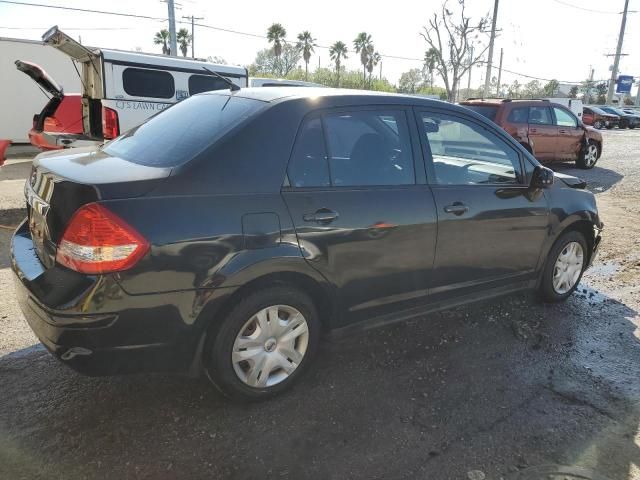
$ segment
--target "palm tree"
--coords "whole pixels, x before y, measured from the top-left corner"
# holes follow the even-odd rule
[[[348,49],[345,43],[341,41],[336,41],[329,49],[330,58],[334,61],[336,69],[337,81],[337,86],[340,87],[340,76],[341,60],[347,58]]]
[[[286,31],[284,27],[279,23],[273,23],[269,28],[267,32],[267,38],[269,43],[273,43],[273,49],[276,60],[278,64],[282,53],[283,45],[285,43]]]
[[[360,32],[354,40],[353,43],[355,51],[360,54],[360,60],[363,67],[363,82],[366,82],[366,75],[367,65],[369,61],[369,55],[373,49],[373,45],[371,35],[364,32]]]
[[[433,73],[435,69],[439,55],[438,50],[434,48],[430,48],[425,54],[424,62],[426,70],[429,72],[430,87],[433,88],[433,83],[434,77]]]
[[[297,35],[298,40],[297,47],[302,52],[305,63],[305,80],[308,80],[308,66],[311,55],[314,51],[315,43],[316,39],[313,38],[309,31],[305,31]]]
[[[179,47],[184,57],[186,57],[188,48],[191,43],[192,38],[187,28],[181,28],[178,32],[176,36]]]
[[[170,55],[170,49],[168,45],[169,37],[170,35],[168,29],[163,29],[155,34],[153,42],[158,45],[162,45],[162,53],[166,55]]]
[[[381,61],[381,56],[378,52],[373,50],[373,45],[370,46],[370,51],[368,55],[367,70],[369,74],[369,84],[371,87],[372,81],[372,74],[374,67]]]

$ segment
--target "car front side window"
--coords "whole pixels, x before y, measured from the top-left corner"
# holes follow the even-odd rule
[[[553,107],[556,120],[556,124],[559,126],[573,127],[573,128],[577,127],[577,119],[573,115],[561,108]]]
[[[521,184],[522,175],[520,157],[516,150],[495,134],[484,127],[469,120],[440,113],[422,113],[422,124],[431,153],[436,183],[442,185]]]

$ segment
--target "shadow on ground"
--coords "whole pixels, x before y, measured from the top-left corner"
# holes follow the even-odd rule
[[[552,164],[553,169],[557,172],[575,176],[583,179],[587,181],[587,188],[594,193],[601,193],[608,190],[621,181],[625,176],[616,171],[601,167],[598,163],[593,169],[585,170],[576,168],[574,164],[568,163]]]
[[[0,358],[0,478],[322,478],[434,478],[443,479],[466,478],[469,470],[482,470],[490,480],[536,465],[552,463],[589,467],[612,479],[623,479],[640,458],[634,439],[640,420],[638,373],[640,349],[632,320],[638,314],[620,302],[586,288],[563,305],[541,305],[528,295],[514,296],[324,343],[314,367],[291,393],[262,404],[236,405],[220,397],[205,381],[159,375],[100,378],[81,377],[56,362],[38,345]]]

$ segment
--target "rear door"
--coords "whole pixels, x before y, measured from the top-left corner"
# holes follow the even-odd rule
[[[523,162],[522,153],[498,132],[469,117],[433,109],[417,111],[418,123],[422,129],[428,178],[435,198],[438,216],[438,240],[430,293],[431,300],[436,301],[469,294],[493,287],[511,288],[521,286],[534,279],[542,245],[547,236],[548,220],[547,202],[542,192],[532,192],[528,186],[528,176],[533,166]]]
[[[436,213],[432,194],[426,183],[414,121],[409,121],[411,110],[401,107],[385,106],[372,109],[358,108],[325,111],[306,119],[299,132],[288,168],[288,183],[283,189],[283,195],[290,211],[302,251],[311,265],[321,273],[335,287],[346,322],[353,322],[420,305],[426,302],[434,256],[436,236]]]
[[[584,131],[579,124],[577,117],[567,109],[557,106],[552,107],[555,125],[558,127],[558,154],[562,160],[575,160],[580,151],[584,137]]]
[[[540,106],[533,106],[529,107],[528,124],[528,133],[530,142],[533,147],[533,151],[536,158],[541,161],[550,161],[559,159],[557,156],[558,140],[557,142],[558,132],[558,128],[554,123],[551,109],[543,104]]]

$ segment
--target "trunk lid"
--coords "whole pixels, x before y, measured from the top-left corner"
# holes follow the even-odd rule
[[[34,160],[31,174],[25,185],[25,194],[27,205],[29,226],[36,253],[45,267],[49,268],[54,265],[57,246],[72,216],[78,208],[88,203],[105,200],[141,197],[148,193],[171,174],[171,169],[138,165],[89,147],[41,154]]]
[[[15,63],[17,69],[27,75],[34,81],[44,90],[56,98],[62,98],[64,95],[63,88],[51,77],[47,74],[45,70],[38,65],[30,62],[20,60],[16,60]]]

